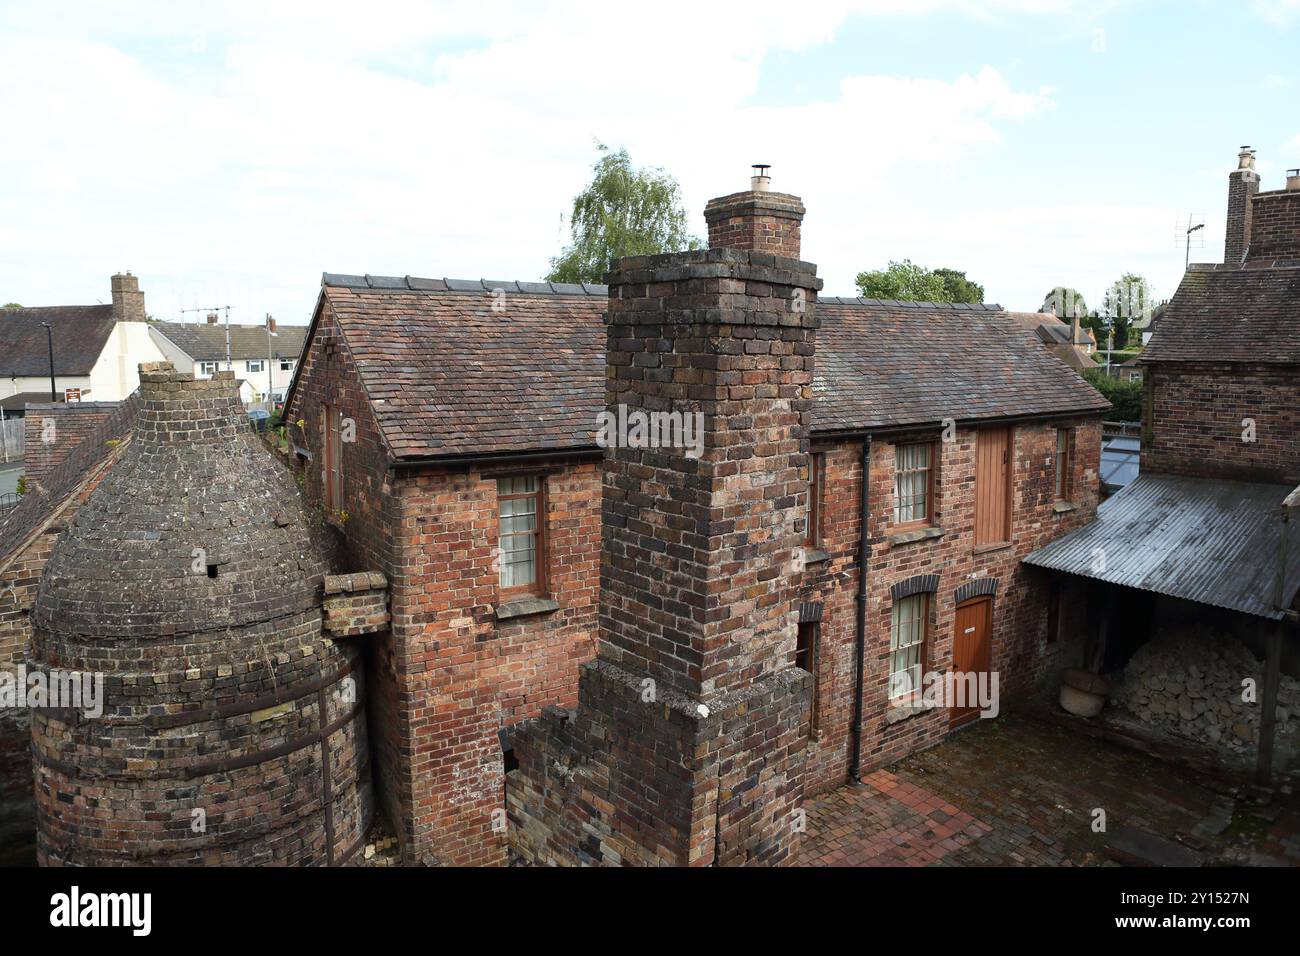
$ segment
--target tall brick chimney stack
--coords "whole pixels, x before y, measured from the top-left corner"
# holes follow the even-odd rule
[[[111,287],[113,314],[116,321],[145,321],[146,317],[143,292],[139,288],[139,280],[128,271],[123,274],[116,274],[111,277]]]
[[[548,862],[672,865],[762,865],[788,862],[799,840],[795,811],[802,800],[804,749],[809,734],[811,676],[793,664],[800,599],[798,561],[806,518],[817,291],[816,267],[798,260],[802,202],[755,182],[753,189],[708,203],[711,249],[623,259],[613,264],[608,280],[606,412],[612,416],[671,412],[700,417],[699,442],[693,448],[615,444],[605,448],[598,658],[582,671],[577,716],[526,730],[514,748],[521,765],[506,786],[515,849],[526,859]],[[556,785],[555,766],[584,766],[580,781]]]
[[[799,197],[770,191],[770,177],[766,165],[758,164],[749,190],[713,199],[706,205],[705,216],[708,227],[710,248],[727,248],[762,252],[797,260],[800,256],[800,233],[805,207]]]
[[[1259,192],[1260,180],[1255,168],[1255,150],[1243,145],[1239,154],[1239,167],[1229,176],[1229,197],[1225,241],[1224,264],[1240,265],[1244,259],[1250,240],[1252,224],[1252,199]]]

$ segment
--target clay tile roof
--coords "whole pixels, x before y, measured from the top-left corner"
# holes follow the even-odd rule
[[[1266,260],[1249,262],[1245,267],[1192,266],[1155,326],[1153,336],[1142,352],[1141,362],[1219,361],[1224,362],[1300,364],[1300,260]]]
[[[424,291],[408,276],[397,289],[373,276],[325,275],[323,300],[333,312],[370,399],[390,453],[398,460],[464,455],[594,447],[595,418],[604,407],[606,286],[443,279],[443,289]],[[835,431],[1059,413],[1099,413],[1110,405],[995,305],[959,306],[828,297],[818,299],[819,331],[813,430]],[[507,290],[502,301],[493,289]]]
[[[270,338],[264,325],[230,325],[231,360],[268,359],[268,349],[285,359],[298,359],[307,333],[307,327],[280,324]],[[214,325],[177,323],[154,323],[152,328],[167,338],[195,361],[224,361],[226,357],[226,328],[222,321]]]
[[[89,376],[115,325],[111,304],[86,306],[61,306],[0,310],[0,378],[42,376],[49,375],[49,357],[47,332],[41,323],[48,323],[52,326],[55,370],[57,376]]]

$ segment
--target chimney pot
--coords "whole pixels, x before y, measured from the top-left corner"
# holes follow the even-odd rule
[[[752,177],[750,190],[712,199],[707,203],[704,213],[709,232],[709,247],[763,252],[796,260],[800,259],[800,230],[805,211],[802,201],[796,196],[770,191],[766,164],[756,164],[753,168],[760,174]]]
[[[1239,155],[1239,169],[1249,169],[1253,170],[1255,167],[1255,150],[1248,146],[1242,146]]]

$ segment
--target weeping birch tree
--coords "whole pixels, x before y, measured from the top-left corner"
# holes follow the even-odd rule
[[[593,167],[593,180],[574,200],[570,224],[571,242],[558,257],[552,259],[548,281],[600,283],[611,259],[635,255],[649,255],[700,248],[700,241],[689,234],[677,180],[662,169],[634,169],[625,148],[614,151],[602,144],[596,144],[601,156]]]

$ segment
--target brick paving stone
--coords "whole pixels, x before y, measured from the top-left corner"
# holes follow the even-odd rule
[[[1105,855],[1103,835],[1092,831],[1095,810],[1105,810],[1107,826],[1124,825],[1171,840],[1192,842],[1197,825],[1235,800],[1234,823],[1208,845],[1207,861],[1300,866],[1300,797],[1278,793],[1275,811],[1254,811],[1238,782],[1210,777],[1025,714],[1009,713],[994,721],[978,721],[929,750],[864,775],[860,787],[843,787],[807,803],[808,827],[796,865],[845,866],[939,865],[944,866],[1077,866],[1116,865]]]

